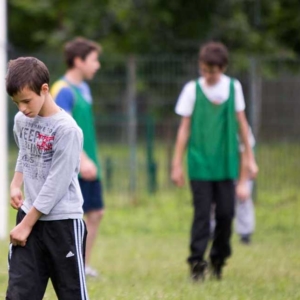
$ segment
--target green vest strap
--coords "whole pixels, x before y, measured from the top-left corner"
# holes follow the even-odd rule
[[[74,105],[72,111],[72,115],[78,125],[82,129],[84,140],[83,149],[88,156],[96,165],[98,169],[98,179],[100,179],[101,171],[100,165],[99,161],[97,157],[97,149],[96,134],[94,124],[94,119],[92,109],[92,105],[85,100],[80,91],[77,87],[67,82],[74,95],[74,100],[75,98]]]

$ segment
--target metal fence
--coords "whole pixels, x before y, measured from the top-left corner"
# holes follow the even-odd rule
[[[94,107],[104,185],[107,193],[115,193],[123,198],[137,199],[143,193],[153,193],[160,190],[172,188],[169,177],[170,164],[179,118],[174,115],[174,107],[178,96],[185,82],[198,77],[197,57],[165,56],[151,57],[130,56],[126,57],[101,57],[101,69],[91,84],[94,100]],[[295,195],[299,177],[296,171],[300,149],[300,119],[298,115],[300,108],[299,94],[300,62],[295,60],[260,58],[250,58],[242,62],[236,59],[231,62],[228,73],[241,81],[246,99],[247,115],[257,139],[257,157],[260,167],[260,174],[257,181],[257,200],[264,196],[264,192],[269,190],[278,196],[291,197]],[[54,56],[35,54],[47,64],[50,70],[52,83],[64,73],[63,62]],[[15,110],[10,104],[10,128]],[[17,57],[16,53],[10,57]]]

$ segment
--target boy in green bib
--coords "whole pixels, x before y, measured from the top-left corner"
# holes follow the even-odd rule
[[[248,138],[248,125],[245,115],[245,102],[240,82],[224,74],[228,63],[228,51],[222,43],[211,42],[206,44],[200,49],[199,58],[199,65],[201,77],[196,80],[188,82],[183,88],[176,105],[175,112],[182,117],[177,136],[171,174],[172,181],[178,186],[184,186],[183,156],[187,146],[187,152],[188,174],[193,197],[194,215],[191,231],[190,255],[188,259],[191,269],[191,277],[195,280],[203,280],[207,264],[204,257],[210,236],[210,220],[211,204],[215,203],[216,223],[215,233],[209,256],[212,274],[216,279],[221,279],[222,271],[225,261],[231,254],[230,242],[232,221],[234,216],[235,194],[235,187],[234,183],[238,176],[239,160],[238,133],[245,147],[245,154],[247,167],[252,176],[256,175],[258,170]]]
[[[67,43],[64,50],[66,64],[68,69],[64,76],[59,80],[55,82],[51,90],[52,95],[58,105],[71,115],[82,130],[84,138],[83,150],[81,154],[81,158],[79,180],[81,191],[84,199],[83,208],[88,233],[86,247],[86,265],[85,270],[87,275],[96,277],[98,272],[89,266],[92,247],[96,238],[97,232],[104,210],[104,204],[102,196],[100,164],[97,155],[97,146],[92,107],[92,98],[90,89],[85,80],[91,80],[100,67],[98,57],[101,51],[100,46],[94,42],[83,38],[77,38]]]

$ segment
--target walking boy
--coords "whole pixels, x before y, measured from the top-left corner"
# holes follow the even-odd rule
[[[97,156],[97,149],[96,138],[92,108],[92,98],[89,86],[84,80],[91,80],[100,67],[98,56],[101,50],[100,46],[94,42],[83,38],[77,38],[67,43],[64,50],[66,64],[68,69],[64,76],[52,86],[51,93],[57,104],[70,114],[71,114],[83,132],[84,140],[83,151],[81,155],[80,174],[79,181],[84,200],[83,208],[86,219],[87,230],[88,232],[86,248],[86,275],[97,277],[97,271],[90,267],[91,250],[97,235],[98,229],[104,210],[100,177],[100,165]]]
[[[238,175],[238,145],[237,134],[240,133],[241,139],[245,146],[245,152],[247,168],[254,176],[258,171],[248,139],[248,125],[244,114],[245,104],[241,86],[239,82],[223,74],[228,64],[228,52],[225,46],[220,43],[211,42],[206,44],[200,49],[199,58],[199,66],[202,77],[185,85],[179,97],[175,110],[182,117],[177,136],[171,174],[172,179],[177,186],[184,186],[183,159],[185,148],[188,147],[188,173],[193,197],[194,215],[191,232],[190,255],[188,259],[191,269],[191,277],[195,280],[203,279],[205,270],[207,265],[204,256],[210,236],[210,222],[211,204],[216,203],[216,226],[213,243],[209,254],[213,277],[220,279],[226,258],[231,254],[230,238],[232,221],[234,214],[235,191],[234,182]]]
[[[39,300],[43,297],[50,277],[58,299],[70,300],[79,299],[84,300],[88,299],[84,270],[86,229],[84,224],[82,206],[83,200],[78,181],[79,163],[80,154],[82,150],[82,132],[73,119],[56,105],[49,92],[49,73],[47,67],[40,61],[33,57],[21,57],[15,60],[10,61],[6,79],[6,90],[20,111],[15,115],[14,128],[14,136],[19,149],[15,172],[10,189],[12,207],[18,209],[17,218],[17,225],[10,233],[9,272],[9,279],[6,300],[26,299]],[[25,196],[24,200],[21,189],[24,182]]]

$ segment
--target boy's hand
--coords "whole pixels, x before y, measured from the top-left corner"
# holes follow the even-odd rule
[[[30,233],[31,233],[32,227],[24,225],[21,221],[10,233],[10,242],[15,246],[22,246],[24,247],[26,245],[27,239]]]
[[[88,158],[81,160],[80,171],[81,177],[86,180],[91,181],[96,179],[97,177],[97,168],[93,161]]]
[[[20,188],[16,188],[12,187],[10,190],[10,195],[11,197],[10,202],[11,206],[15,209],[19,209],[22,206],[23,202],[23,197],[22,192]]]
[[[183,169],[181,165],[177,165],[172,167],[171,175],[171,179],[174,183],[176,186],[180,187],[184,186],[185,182],[184,178],[184,174]]]
[[[242,201],[243,202],[247,200],[250,196],[250,191],[248,185],[246,181],[242,182],[238,182],[236,186],[236,194],[238,201]]]

